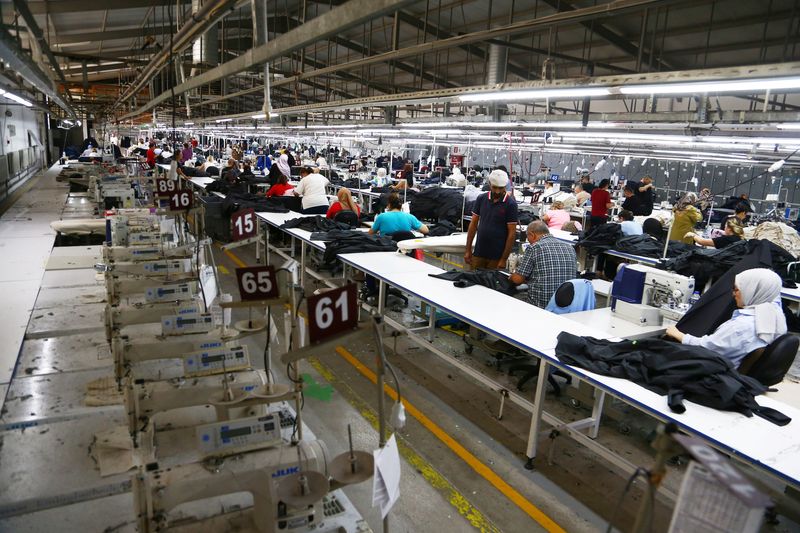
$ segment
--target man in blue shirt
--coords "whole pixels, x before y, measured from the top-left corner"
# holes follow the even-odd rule
[[[512,194],[505,191],[509,181],[507,173],[499,169],[491,172],[489,176],[489,181],[491,188],[488,193],[483,193],[476,199],[467,236],[466,251],[464,257],[465,263],[475,269],[504,269],[514,243],[518,221],[518,213],[517,204]],[[475,244],[474,254],[472,248],[473,240]]]
[[[634,220],[634,216],[632,212],[627,210],[622,210],[618,216],[620,223],[622,233],[626,236],[639,235],[643,235],[643,226]]]

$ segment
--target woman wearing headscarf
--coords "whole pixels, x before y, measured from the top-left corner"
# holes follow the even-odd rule
[[[280,155],[277,164],[279,170],[282,174],[288,178],[292,177],[291,176],[291,167],[289,161],[288,155],[284,153]]]
[[[377,187],[384,187],[391,184],[391,179],[387,175],[387,170],[381,167],[377,169],[376,173],[376,177],[370,181]]]
[[[681,198],[673,209],[673,220],[669,235],[669,240],[681,241],[686,244],[693,244],[692,238],[686,236],[693,231],[695,225],[702,220],[702,214],[693,204],[697,202],[697,197],[695,193],[689,192]]]
[[[731,360],[734,366],[738,367],[747,354],[759,348],[763,348],[788,331],[781,306],[780,295],[782,284],[781,278],[773,271],[762,268],[745,270],[735,277],[733,296],[739,309],[735,311],[730,319],[722,324],[711,334],[698,337],[683,333],[673,326],[667,329],[666,334],[684,344],[699,346],[709,349]]]
[[[360,218],[360,209],[353,199],[351,192],[348,188],[340,188],[337,194],[338,201],[334,202],[328,209],[326,214],[326,218],[333,219],[336,215],[338,213],[344,210],[354,211]]]

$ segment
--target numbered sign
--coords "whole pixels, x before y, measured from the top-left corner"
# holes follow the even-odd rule
[[[335,334],[354,329],[358,327],[358,312],[357,289],[355,284],[349,284],[343,287],[326,292],[319,295],[309,296],[308,301],[309,323],[309,333],[311,344],[318,343]]]
[[[256,236],[257,222],[254,208],[247,208],[234,213],[231,217],[232,227],[232,239],[236,241],[253,237]]]
[[[240,296],[241,301],[250,300],[263,300],[277,298],[279,294],[274,266],[257,266],[255,267],[236,268],[236,273]]]
[[[187,210],[191,208],[193,203],[193,192],[187,189],[176,189],[175,191],[169,194],[169,209],[173,211],[183,210]]]
[[[168,196],[175,192],[179,189],[179,185],[177,180],[172,179],[165,177],[157,178],[155,183],[156,187],[155,196]]]

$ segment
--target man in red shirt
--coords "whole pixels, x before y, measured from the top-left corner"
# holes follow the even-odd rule
[[[150,168],[154,168],[156,164],[155,143],[151,141],[149,144],[149,148],[146,154],[146,161],[150,167]]]
[[[196,138],[192,137],[190,142],[193,149],[198,147],[198,142]]]
[[[590,220],[592,228],[593,227],[607,222],[608,216],[608,209],[612,207],[611,197],[608,188],[610,184],[609,179],[603,179],[595,189],[591,192],[591,215]]]

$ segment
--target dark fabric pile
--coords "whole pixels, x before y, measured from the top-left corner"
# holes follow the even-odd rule
[[[428,236],[446,236],[459,231],[457,227],[454,224],[447,220],[442,220],[433,226],[429,231]]]
[[[341,254],[365,252],[390,251],[397,251],[397,245],[390,237],[373,235],[360,231],[350,230],[349,235],[341,237],[334,241],[327,244],[323,256],[323,266],[326,268],[335,268],[337,261],[337,256]]]
[[[206,188],[206,192],[218,192],[227,195],[237,193],[245,193],[246,187],[244,184],[239,183],[231,184],[225,180],[217,180],[208,184]]]
[[[539,217],[534,210],[533,206],[529,204],[524,204],[520,203],[518,206],[518,215],[519,223],[524,226],[535,220],[539,220]],[[470,209],[469,213],[473,212]]]
[[[281,227],[285,229],[299,228],[311,232],[326,232],[334,230],[351,230],[348,224],[338,222],[321,215],[317,215],[312,217],[299,217],[286,221]]]
[[[620,224],[608,223],[598,225],[594,226],[582,235],[575,245],[580,246],[592,254],[596,254],[601,253],[613,248],[617,241],[622,235]]]
[[[388,205],[388,199],[392,191],[387,187],[377,187],[372,189],[373,192],[381,192],[381,196],[373,200],[373,205],[372,209],[374,213],[380,213],[384,211]],[[401,200],[405,199],[413,203],[413,201],[417,194],[417,191],[412,190],[398,191],[397,193]]]
[[[684,345],[659,339],[648,339],[616,342],[588,337],[580,337],[563,331],[559,336],[555,352],[561,362],[583,368],[598,374],[630,380],[658,394],[667,396],[670,409],[675,413],[685,412],[684,399],[719,410],[739,412],[750,418],[754,414],[780,426],[787,424],[792,420],[776,410],[759,406],[754,397],[766,392],[767,388],[754,379],[737,373],[728,359],[702,347]]]
[[[343,182],[343,186],[349,189],[370,189],[370,184],[357,178],[349,178]]]
[[[413,196],[410,207],[411,213],[419,219],[434,220],[438,221],[447,220],[455,224],[459,222],[462,216],[463,200],[463,193],[458,189],[431,187],[420,192]]]
[[[310,239],[315,241],[330,242],[335,241],[342,238],[346,238],[350,236],[354,230],[347,225],[347,229],[333,229],[325,231],[316,231],[311,233]]]
[[[492,289],[507,295],[513,295],[517,290],[516,286],[510,282],[507,276],[499,271],[495,270],[479,270],[466,272],[454,270],[438,274],[429,274],[430,277],[452,281],[454,286],[462,288],[478,285]]]
[[[285,213],[289,211],[286,207],[275,201],[266,197],[247,193],[231,193],[223,200],[222,211],[225,216],[229,216],[233,213],[245,208],[252,208],[257,212],[270,212]]]

